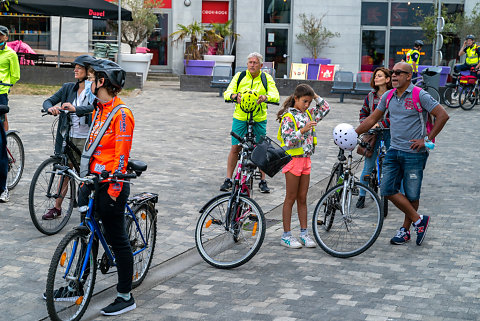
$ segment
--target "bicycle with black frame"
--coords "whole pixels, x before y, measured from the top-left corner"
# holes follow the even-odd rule
[[[72,141],[69,136],[71,125],[72,127],[71,112],[62,110],[66,115],[68,119],[66,128],[60,133],[62,136],[62,151],[51,156],[40,164],[34,174],[30,185],[28,201],[30,215],[33,223],[40,232],[47,235],[52,235],[58,233],[67,223],[75,207],[77,206],[76,193],[77,188],[75,180],[65,171],[54,171],[53,168],[57,165],[68,166],[75,170],[79,174],[79,163],[76,159],[80,159],[82,152]],[[62,215],[49,219],[44,218],[49,209],[55,206],[60,206]],[[41,109],[43,116],[51,114]],[[52,127],[52,135],[54,136],[55,121]]]

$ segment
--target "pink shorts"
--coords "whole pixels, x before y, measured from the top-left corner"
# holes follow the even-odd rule
[[[309,175],[311,171],[311,161],[310,157],[293,157],[291,161],[286,165],[283,167],[282,172],[283,173],[291,172],[293,175],[298,176],[305,175]]]

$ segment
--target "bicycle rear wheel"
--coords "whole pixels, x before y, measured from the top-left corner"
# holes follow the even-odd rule
[[[370,178],[368,186],[379,196],[380,200],[380,205],[381,205],[383,209],[384,217],[387,217],[388,213],[388,200],[385,196],[381,195],[380,187],[378,183],[378,176],[382,177],[381,176],[381,171],[378,175],[376,170],[375,168],[370,177]],[[380,170],[381,170],[382,166],[381,164],[380,166]]]
[[[257,253],[261,246],[265,237],[266,227],[264,215],[261,209],[257,203],[248,197],[240,196],[238,203],[232,202],[231,206],[234,219],[232,223],[226,226],[226,217],[228,210],[230,197],[229,193],[224,195],[220,195],[210,201],[203,211],[197,223],[195,237],[197,249],[204,260],[211,265],[218,268],[232,268],[237,267],[246,263]]]
[[[69,179],[68,182],[63,184],[64,188],[68,188],[62,202],[61,209],[61,216],[48,220],[43,219],[43,215],[47,213],[49,209],[53,208],[60,193],[60,183],[62,176],[58,175],[53,172],[53,166],[59,162],[53,158],[49,158],[40,164],[35,173],[30,184],[28,202],[30,215],[33,223],[40,232],[47,235],[52,235],[58,233],[67,223],[73,211],[76,185],[73,179]],[[67,181],[67,176],[64,180]]]
[[[460,86],[451,85],[447,85],[443,94],[443,100],[445,104],[446,105],[451,108],[458,108],[460,107],[460,103],[459,96],[461,88]]]
[[[460,107],[464,110],[470,110],[474,107],[477,102],[478,98],[478,88],[470,86],[466,87],[463,87],[460,93]]]
[[[147,274],[152,261],[156,240],[157,227],[156,210],[147,204],[142,204],[135,207],[132,210],[139,224],[139,231],[131,215],[127,213],[125,215],[126,220],[127,232],[130,241],[130,245],[132,249],[134,262],[133,267],[134,271],[132,284],[132,288],[139,286],[143,281]]]
[[[343,172],[343,164],[338,162],[336,163],[335,163],[331,171],[331,176],[330,174],[329,180],[326,187],[325,192],[327,191],[337,184],[341,175]],[[325,228],[330,228],[333,223],[334,216],[334,212],[331,216],[329,211],[325,211],[323,216],[324,217],[320,216],[319,217],[316,224],[321,225],[325,224]],[[319,206],[318,203],[317,206]]]
[[[19,136],[14,132],[11,131],[6,134],[7,149],[8,163],[8,170],[6,186],[8,190],[11,190],[17,185],[21,178],[23,173],[25,162],[25,157],[23,144]]]
[[[378,196],[370,187],[357,182],[355,182],[352,188],[344,189],[344,185],[340,184],[335,186],[325,193],[317,204],[313,215],[312,224],[314,237],[322,249],[332,256],[344,258],[356,256],[364,252],[373,244],[380,234],[383,224],[384,217]],[[365,191],[367,197],[371,197],[374,201],[373,203],[365,203],[365,208],[356,208],[355,204],[358,200],[360,190]],[[328,224],[318,225],[317,222],[318,218],[328,215],[334,218],[330,227]],[[346,193],[345,213],[342,213],[341,199],[342,193]]]
[[[88,232],[77,230],[71,230],[62,240],[58,246],[52,258],[47,279],[45,296],[48,313],[52,320],[80,320],[86,310],[93,293],[93,289],[95,284],[97,265],[96,258],[96,250],[93,246],[91,253],[87,254]],[[82,265],[88,254],[88,259],[86,268],[82,276],[80,276]]]
[[[433,87],[429,86],[426,86],[422,88],[432,96],[440,105],[441,101],[441,97],[437,89]]]

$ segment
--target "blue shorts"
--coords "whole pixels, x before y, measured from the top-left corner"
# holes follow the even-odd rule
[[[418,153],[411,153],[397,150],[390,148],[387,153],[383,163],[383,177],[381,183],[381,194],[385,196],[395,195],[399,192],[402,180],[405,192],[405,195],[409,201],[415,201],[420,199],[420,194],[423,176],[423,171],[425,168],[428,156],[428,152]]]
[[[247,132],[247,121],[241,121],[237,119],[233,118],[232,127],[232,131],[241,137],[245,137],[245,136]],[[264,121],[258,122],[254,122],[253,128],[253,132],[255,136],[256,142],[258,142],[261,136],[265,136],[266,134],[266,128],[267,122],[265,119]],[[240,143],[237,139],[232,136],[231,135],[231,139],[232,145],[237,145]]]

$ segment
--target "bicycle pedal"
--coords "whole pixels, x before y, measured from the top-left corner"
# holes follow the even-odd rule
[[[110,266],[110,263],[108,257],[106,253],[103,253],[102,257],[100,260],[99,264],[100,270],[102,274],[107,274],[109,270]]]
[[[248,217],[251,221],[258,222],[258,218],[256,214],[250,214]]]

